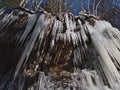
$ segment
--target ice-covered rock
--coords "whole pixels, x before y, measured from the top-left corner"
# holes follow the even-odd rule
[[[11,90],[119,90],[120,88],[120,57],[120,31],[114,27],[108,22],[104,20],[99,20],[94,17],[89,16],[85,15],[80,15],[76,17],[69,13],[65,13],[60,16],[53,16],[50,14],[44,12],[42,13],[31,13],[27,12],[23,9],[16,8],[12,8],[8,11],[7,7],[0,10],[0,46],[1,46],[4,40],[8,40],[13,39],[8,45],[11,43],[16,46],[14,50],[14,54],[5,54],[7,55],[11,55],[15,63],[14,67],[5,69],[5,73],[2,70],[0,77],[0,89]],[[18,50],[20,52],[18,58],[13,58],[17,56],[17,52],[15,55],[15,50]],[[4,63],[8,62],[12,64],[8,59]],[[1,53],[0,52],[1,56],[6,53]],[[4,48],[8,48],[6,44]],[[3,65],[4,69],[7,66]],[[0,48],[2,51],[2,47]],[[2,61],[1,63],[3,63],[3,59]]]

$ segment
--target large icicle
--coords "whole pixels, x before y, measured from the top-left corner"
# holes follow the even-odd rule
[[[15,71],[15,72],[13,81],[13,83],[16,78],[22,66],[24,66],[27,61],[32,50],[39,35],[41,31],[42,31],[46,29],[46,26],[44,24],[45,15],[41,14],[43,15],[40,15],[35,28],[33,29],[35,29],[32,34],[32,35],[25,48],[25,50],[24,50],[22,55],[19,61]],[[23,64],[23,62],[24,62],[24,63]]]
[[[34,15],[29,15],[28,22],[25,29],[23,34],[22,35],[20,39],[20,44],[22,40],[23,43],[30,32],[33,28],[33,26],[34,26],[38,16],[37,14],[32,14]]]
[[[118,63],[119,59],[120,58],[118,58],[120,54],[119,55],[119,51],[116,46],[117,46],[119,45],[115,45],[113,44],[118,44],[118,42],[115,43],[113,40],[115,39],[114,37],[110,35],[111,31],[115,32],[117,31],[113,31],[114,29],[108,22],[104,21],[96,21],[96,25],[94,27],[87,24],[88,29],[90,32],[90,36],[91,34],[92,41],[97,51],[99,56],[100,56],[99,59],[99,61],[102,67],[108,81],[113,90],[118,90],[120,87],[120,75],[116,67],[114,62],[113,61],[113,60],[117,60],[118,64],[119,62]],[[120,33],[119,31],[118,34]]]

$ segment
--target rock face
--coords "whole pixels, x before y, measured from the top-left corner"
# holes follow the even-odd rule
[[[111,26],[109,22],[102,20],[95,18],[97,17],[84,14],[80,14],[79,16],[75,16],[70,13],[63,13],[57,16],[53,16],[50,14],[44,11],[40,13],[33,13],[25,9],[17,8],[6,7],[0,10],[0,90],[120,90],[120,72],[119,74],[120,66],[120,34],[119,30]]]

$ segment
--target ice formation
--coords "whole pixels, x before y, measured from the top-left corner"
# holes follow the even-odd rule
[[[2,78],[0,78],[0,90],[120,90],[120,35],[120,31],[114,27],[108,22],[104,20],[99,20],[94,17],[84,15],[80,15],[76,17],[70,13],[65,13],[61,14],[61,17],[57,16],[52,16],[51,14],[43,12],[44,13],[39,13],[33,14],[28,12],[24,10],[12,8],[4,8],[0,10],[0,40],[4,39],[8,41],[10,36],[13,40],[18,50],[20,48],[20,56],[14,68],[9,69],[6,73],[2,73],[2,71],[0,76],[5,76]],[[8,61],[10,64],[9,60]]]

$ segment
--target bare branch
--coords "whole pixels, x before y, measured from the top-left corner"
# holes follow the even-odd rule
[[[82,10],[83,12],[85,10],[83,6],[82,0],[80,0],[80,2]]]
[[[37,6],[35,7],[38,8],[39,8],[42,2],[42,0],[41,0]]]
[[[90,1],[88,0],[88,14],[90,14]]]
[[[26,5],[26,0],[21,0],[20,5],[20,7],[25,7]]]
[[[93,5],[93,14],[95,14],[95,0],[94,0]]]
[[[99,0],[99,1],[96,6],[96,16],[97,14],[97,10],[101,2],[101,0]]]

